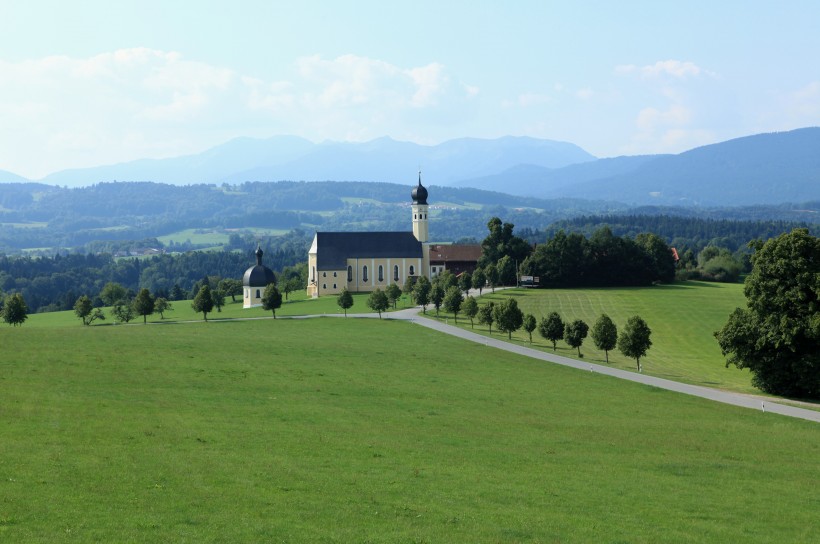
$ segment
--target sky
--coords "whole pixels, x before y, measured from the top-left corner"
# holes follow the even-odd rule
[[[820,1],[688,1],[416,0],[412,2],[279,0],[116,0],[0,0],[0,168],[34,180],[58,170],[197,153],[236,137],[300,136],[313,141],[367,141],[384,136],[429,145],[460,137],[526,136],[571,142],[599,157],[677,152],[746,135],[820,125]]]

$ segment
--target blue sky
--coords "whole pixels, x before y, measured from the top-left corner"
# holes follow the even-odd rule
[[[537,1],[292,1],[78,1],[0,0],[0,168],[34,179],[60,169],[195,153],[238,136],[265,137],[291,133],[314,141],[333,140],[365,141],[383,136],[426,144],[462,137],[493,138],[512,134],[573,142],[599,157],[680,151],[744,135],[820,125],[820,31],[820,1],[567,2]]]

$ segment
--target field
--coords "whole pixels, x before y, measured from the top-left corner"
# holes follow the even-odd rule
[[[725,360],[712,333],[723,325],[734,308],[746,305],[742,285],[691,282],[642,288],[517,290],[498,291],[494,294],[487,291],[481,301],[490,300],[499,301],[507,297],[515,297],[523,313],[531,313],[539,319],[552,311],[557,311],[565,322],[581,318],[591,327],[602,313],[607,313],[620,329],[631,315],[640,315],[651,328],[653,345],[641,361],[645,373],[677,381],[747,393],[761,394],[752,384],[749,372],[725,367]],[[595,348],[594,342],[589,336],[580,350],[585,360],[605,364],[605,353]],[[611,366],[628,370],[636,370],[635,360],[626,358],[616,350],[608,352]],[[533,347],[552,352],[552,343],[539,336],[536,328],[533,334]],[[577,351],[560,340],[557,344],[557,353],[577,359]],[[528,335],[522,329],[512,335],[516,342],[529,345]],[[487,326],[476,324],[473,331],[487,333]],[[458,319],[462,326],[469,328],[469,321],[462,317]],[[452,324],[452,315],[443,313],[448,319]]]
[[[448,337],[406,322],[353,319],[264,320],[182,323],[183,301],[176,321],[163,326],[82,326],[69,313],[35,315],[21,328],[0,328],[4,356],[0,361],[2,430],[0,444],[0,542],[816,542],[820,537],[817,522],[820,439],[816,424],[723,405],[527,359]],[[287,303],[283,308],[329,304],[321,301]],[[357,298],[353,311],[363,310],[363,299]]]

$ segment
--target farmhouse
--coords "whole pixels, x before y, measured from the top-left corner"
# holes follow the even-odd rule
[[[423,276],[430,278],[447,269],[448,259],[441,256],[450,254],[445,250],[438,249],[431,254],[431,248],[459,248],[472,246],[430,245],[429,240],[427,189],[422,185],[420,173],[418,184],[411,192],[412,231],[402,232],[316,232],[308,256],[308,278],[307,295],[314,297],[337,294],[346,288],[351,292],[369,292],[378,288],[383,289],[393,282],[402,287],[408,279]],[[473,251],[458,251],[458,261],[449,261],[451,267],[456,264],[461,268],[474,268],[480,254],[480,246],[473,246]],[[473,261],[464,263],[464,258]]]

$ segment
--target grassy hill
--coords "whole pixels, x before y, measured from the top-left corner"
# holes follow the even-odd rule
[[[7,356],[0,359],[2,430],[0,457],[0,542],[593,542],[812,542],[820,538],[816,524],[819,435],[814,423],[737,408],[531,360],[462,341],[405,322],[354,319],[262,320],[182,323],[193,314],[180,302],[167,326],[82,326],[69,313],[33,315],[22,328],[0,327],[0,341]],[[300,308],[333,310],[331,299],[287,303],[278,314]],[[242,313],[231,304],[221,316]],[[364,308],[359,297],[353,311]]]

